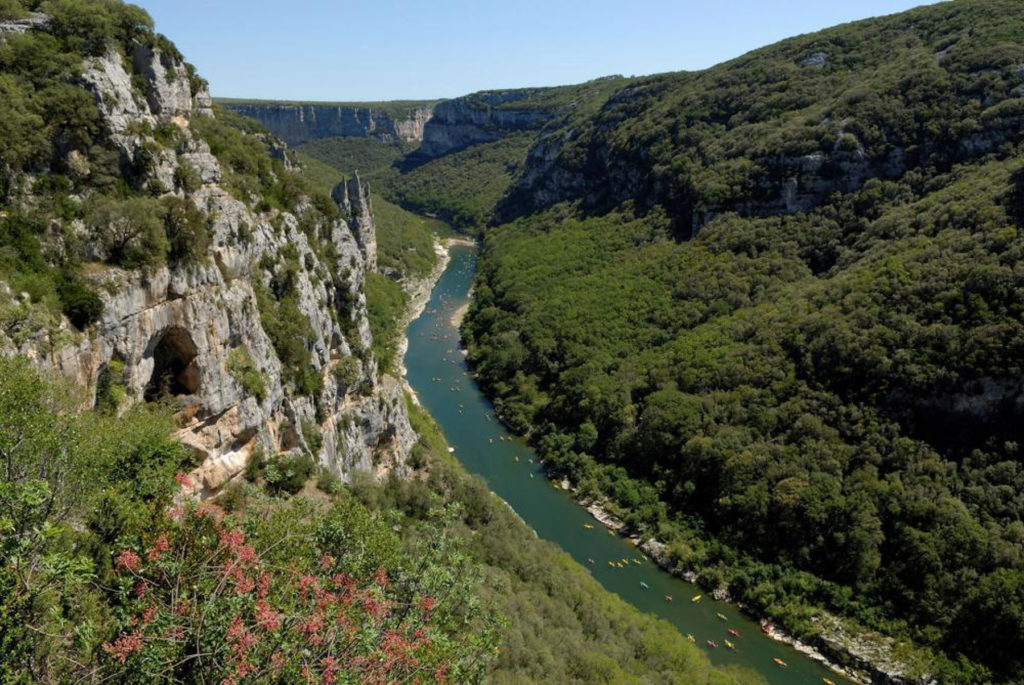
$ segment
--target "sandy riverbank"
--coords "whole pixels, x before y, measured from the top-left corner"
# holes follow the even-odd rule
[[[811,659],[817,661],[834,672],[843,676],[855,683],[867,683],[872,681],[869,674],[849,670],[832,661],[824,654],[812,646],[786,633],[771,623],[766,635],[776,641],[790,645],[797,651]],[[654,539],[644,540],[637,536],[628,536],[634,546],[667,572],[700,587],[699,578],[694,572],[681,572],[672,565],[665,551],[666,545]],[[605,509],[601,503],[589,499],[576,497],[576,492],[567,480],[563,480],[559,485],[563,489],[573,494],[574,498],[582,506],[600,523],[618,535],[625,535],[625,523]],[[710,588],[715,599],[733,604],[749,615],[755,618],[762,618],[750,612],[744,604],[736,601],[725,592],[714,588]]]
[[[407,371],[404,360],[409,345],[408,332],[408,325],[421,315],[429,302],[432,291],[446,269],[450,261],[450,247],[454,245],[477,246],[474,241],[463,238],[435,238],[434,251],[438,258],[431,272],[422,278],[408,278],[402,281],[402,286],[409,298],[409,305],[399,325],[404,334],[399,342],[397,357],[397,372],[414,401],[419,404],[417,396],[406,380]]]

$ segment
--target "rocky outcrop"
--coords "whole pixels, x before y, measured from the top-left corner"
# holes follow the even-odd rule
[[[516,132],[539,130],[559,115],[561,110],[557,105],[545,103],[543,96],[551,89],[518,89],[499,91],[485,91],[436,103],[409,103],[407,109],[397,115],[394,103],[386,103],[386,109],[369,106],[277,103],[271,102],[251,103],[226,100],[222,104],[233,111],[256,120],[291,146],[315,139],[333,137],[374,137],[386,142],[397,140],[421,144],[414,154],[415,159],[428,160],[478,143],[494,141]]]
[[[377,272],[377,247],[376,230],[372,213],[369,182],[361,182],[360,176],[356,172],[352,178],[341,181],[332,191],[331,196],[342,211],[351,218],[353,231],[365,261],[367,272]]]
[[[297,145],[310,140],[331,137],[372,137],[387,142],[400,141],[412,143],[419,142],[423,137],[425,127],[432,115],[432,105],[428,102],[412,102],[405,106],[390,106],[386,108],[360,105],[297,104],[268,102],[255,103],[224,101],[223,106],[240,114],[257,120],[272,133],[290,145]]]
[[[433,115],[424,128],[422,142],[416,154],[423,157],[434,158],[479,143],[497,140],[511,133],[540,129],[554,118],[558,111],[556,107],[543,105],[535,101],[541,91],[537,89],[520,89],[503,91],[485,91],[441,102],[434,107]]]
[[[32,326],[13,335],[0,332],[0,353],[25,356],[41,369],[57,371],[86,389],[90,403],[101,383],[122,389],[120,409],[155,398],[168,399],[176,406],[180,440],[198,457],[186,493],[210,497],[241,472],[251,457],[305,449],[344,481],[356,470],[405,474],[407,456],[417,438],[409,423],[401,386],[392,378],[379,379],[363,291],[364,277],[375,256],[375,238],[367,187],[354,178],[348,197],[355,230],[343,219],[320,218],[317,226],[301,225],[296,215],[278,210],[258,212],[219,185],[224,175],[206,143],[194,135],[189,125],[193,117],[210,115],[208,96],[193,92],[184,66],[160,53],[140,47],[133,55],[134,69],[144,77],[144,86],[130,76],[118,51],[86,61],[80,82],[96,99],[111,142],[128,161],[147,155],[135,185],[188,197],[206,217],[212,238],[206,263],[160,267],[148,273],[98,265],[89,270],[105,306],[101,319],[81,334],[63,320],[55,330]],[[271,282],[283,254],[298,255],[288,287],[301,315],[310,322],[311,337],[305,341],[314,371],[322,377],[322,390],[301,393],[292,386],[263,324],[257,293]],[[178,125],[181,135],[174,148],[161,147],[148,131],[167,122]],[[187,192],[175,188],[174,176],[185,164],[195,172],[199,186]],[[239,359],[258,374],[262,387],[255,389],[237,371]],[[318,252],[308,236],[314,235],[331,249]],[[301,200],[295,214],[304,215],[306,207]]]
[[[40,13],[31,13],[25,18],[0,21],[0,35],[7,33],[22,34],[30,31],[44,29],[47,25],[49,20],[47,16]]]

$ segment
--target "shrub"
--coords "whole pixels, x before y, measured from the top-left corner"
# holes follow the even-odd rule
[[[126,268],[144,268],[157,266],[164,263],[168,250],[168,244],[164,224],[164,206],[158,201],[150,198],[134,197],[123,200],[101,195],[90,199],[85,208],[85,221],[95,237],[104,248],[111,263]]]
[[[208,219],[196,206],[192,200],[169,196],[163,200],[164,208],[164,226],[168,247],[168,257],[172,262],[195,263],[206,259],[211,240]]]
[[[302,433],[307,445],[310,454],[315,457],[319,452],[323,445],[323,438],[319,427],[314,421],[302,420]]]
[[[56,288],[62,311],[76,328],[83,330],[100,319],[104,308],[103,302],[97,293],[78,276],[62,271],[57,277]]]
[[[118,359],[111,359],[102,369],[97,380],[95,408],[101,411],[115,414],[126,398],[126,394],[124,382],[124,362]]]
[[[343,485],[340,479],[328,470],[324,469],[320,473],[317,478],[317,488],[323,492],[330,495],[336,495],[343,491]]]
[[[356,502],[347,498],[323,514],[297,502],[262,517],[237,521],[214,505],[190,505],[163,522],[145,544],[122,548],[114,560],[119,601],[115,614],[120,631],[102,646],[104,675],[129,682],[160,680],[236,683],[262,673],[268,682],[481,682],[497,643],[493,619],[472,603],[471,587],[476,578],[453,545],[445,542],[438,530],[423,529],[424,542],[408,555],[400,553],[397,537]],[[472,639],[461,639],[470,626],[476,631]]]
[[[307,454],[280,454],[274,459],[267,461],[263,469],[263,476],[268,489],[271,493],[278,494],[286,493],[292,495],[298,493],[314,472],[315,468],[313,460]]]
[[[333,371],[334,377],[344,393],[355,384],[359,377],[359,365],[355,358],[350,356],[346,356],[339,359],[336,364]]]
[[[181,161],[173,174],[176,187],[189,194],[193,193],[199,189],[202,184],[202,180],[199,174],[193,166],[186,161]]]
[[[257,368],[246,347],[240,346],[232,349],[228,354],[227,369],[229,373],[242,387],[247,394],[256,397],[261,403],[265,396],[265,386],[263,376]]]

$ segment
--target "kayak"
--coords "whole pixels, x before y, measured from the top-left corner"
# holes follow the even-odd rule
[[[713,649],[718,647],[717,643],[711,640],[707,640],[706,643],[709,647]]]
[[[649,588],[648,584],[642,581],[640,583],[640,587],[643,589],[647,589]]]
[[[687,637],[690,642],[695,642],[695,639],[693,635],[691,634],[687,634]]]
[[[716,615],[719,619],[724,621],[728,620],[727,617],[720,613],[716,613]]]
[[[672,595],[665,595],[665,597],[664,597],[666,601],[671,602],[673,601],[673,599]]]
[[[725,645],[731,650],[735,650],[735,645],[730,641],[729,640],[725,640]]]
[[[738,638],[739,636],[738,632],[733,629],[729,628],[726,632],[733,636]]]
[[[827,678],[823,678],[823,682],[827,685],[836,685],[835,682]]]
[[[692,603],[696,603],[700,601],[702,598],[702,596],[703,595],[699,594],[692,597],[691,601]]]
[[[774,663],[783,668],[787,667],[787,666],[786,662],[785,662],[779,658],[773,658]]]
[[[588,530],[593,529],[593,525],[591,524],[583,524],[583,527]]]

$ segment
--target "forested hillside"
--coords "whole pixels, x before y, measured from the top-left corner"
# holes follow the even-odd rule
[[[508,424],[532,436],[554,477],[569,476],[584,496],[605,498],[638,532],[664,540],[674,563],[809,637],[827,632],[818,609],[937,649],[934,670],[950,683],[1024,679],[1024,545],[1020,441],[1024,417],[1024,294],[1020,134],[1024,102],[1024,6],[1012,1],[967,1],[941,4],[791,39],[705,71],[640,78],[614,93],[596,113],[584,113],[536,141],[484,244],[476,301],[464,327],[471,360]]]

